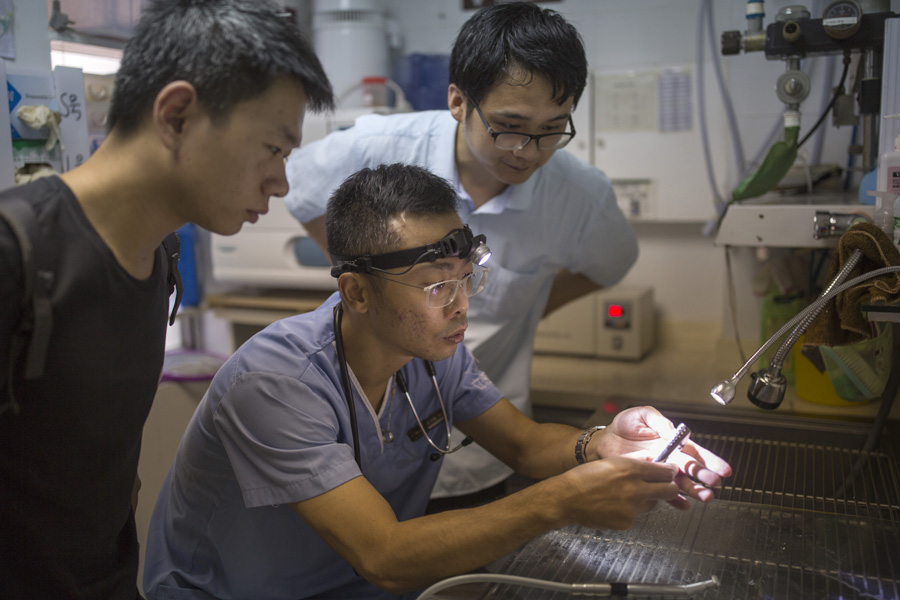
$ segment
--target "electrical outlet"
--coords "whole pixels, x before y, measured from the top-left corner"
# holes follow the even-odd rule
[[[656,205],[652,179],[613,179],[612,183],[619,207],[627,218],[633,220],[648,220],[656,217]]]

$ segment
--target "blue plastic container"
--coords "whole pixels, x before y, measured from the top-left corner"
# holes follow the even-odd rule
[[[398,58],[394,70],[394,78],[403,90],[406,97],[415,110],[442,110],[447,109],[447,91],[449,83],[449,55],[413,53]]]

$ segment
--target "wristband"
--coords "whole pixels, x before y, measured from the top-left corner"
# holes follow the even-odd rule
[[[584,455],[584,451],[594,433],[605,428],[605,426],[594,426],[583,431],[580,435],[575,445],[575,458],[579,465],[588,462]]]

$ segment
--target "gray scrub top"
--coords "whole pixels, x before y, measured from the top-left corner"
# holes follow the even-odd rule
[[[387,596],[362,578],[300,519],[289,504],[318,496],[361,474],[354,460],[347,403],[342,392],[335,349],[332,319],[337,293],[315,311],[276,322],[246,342],[218,372],[188,427],[157,501],[148,534],[144,584],[148,600],[167,598],[375,598]],[[404,395],[397,392],[388,398],[376,424],[371,407],[354,391],[363,475],[385,497],[401,521],[422,515],[442,462],[429,459],[435,451],[424,440]],[[437,378],[451,422],[472,419],[500,401],[501,395],[475,363],[471,354],[461,343],[453,356],[435,364]],[[415,358],[402,369],[412,399],[423,421],[441,408],[423,362]],[[446,428],[441,424],[428,432],[440,448],[446,444]],[[392,443],[383,443],[380,430],[389,424],[395,438]],[[454,431],[454,443],[463,435]]]

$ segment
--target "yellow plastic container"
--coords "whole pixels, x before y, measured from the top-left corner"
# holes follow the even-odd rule
[[[792,349],[794,370],[795,388],[797,396],[803,400],[819,404],[834,406],[855,406],[865,403],[847,401],[839,396],[835,390],[828,372],[820,373],[808,358],[802,354],[801,350],[805,335],[801,336]]]

